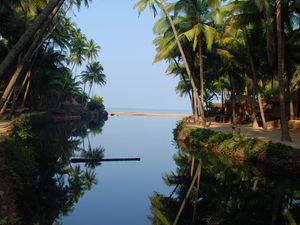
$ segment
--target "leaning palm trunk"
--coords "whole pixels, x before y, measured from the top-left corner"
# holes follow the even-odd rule
[[[202,119],[202,121],[204,121],[206,120],[204,110],[204,93],[205,95],[204,86],[204,70],[203,55],[203,51],[201,39],[201,31],[199,34],[199,50],[200,68],[200,84],[201,94],[200,109],[200,115]]]
[[[16,105],[19,97],[27,81],[28,80],[29,80],[31,73],[31,67],[26,74],[26,75],[22,83],[21,87],[17,88],[17,90],[15,91],[13,99],[11,108],[10,113],[10,117],[13,114],[16,108]]]
[[[5,101],[3,106],[0,111],[0,115],[3,115],[4,114],[10,99],[11,99],[11,97],[13,93],[13,89],[12,89],[8,96],[6,101]]]
[[[30,75],[26,86],[26,87],[23,98],[21,107],[24,107],[25,105],[25,104],[28,94],[31,81],[31,77]]]
[[[253,96],[254,94],[254,98],[255,100],[255,95],[257,95],[258,99],[259,106],[261,118],[262,120],[264,130],[265,129],[267,129],[267,126],[264,111],[261,94],[259,89],[256,72],[256,69],[255,69],[253,57],[250,50],[250,42],[248,36],[248,35],[245,30],[244,32],[245,34],[245,38],[247,42],[247,50],[248,56],[250,63],[250,67],[252,75],[252,78],[254,90]],[[253,126],[255,126],[254,123]]]
[[[5,58],[0,65],[0,80],[4,75],[5,73],[12,64],[16,59],[27,44],[31,41],[33,37],[43,24],[48,20],[55,15],[55,8],[59,5],[60,5],[65,1],[63,0],[51,0],[45,8],[37,17],[31,25],[23,34],[18,41],[9,52]]]
[[[281,124],[281,137],[283,141],[291,141],[291,136],[290,138],[288,124],[286,117],[285,100],[284,88],[283,75],[284,67],[283,50],[284,46],[283,41],[282,27],[281,14],[281,0],[276,0],[276,8],[277,32],[277,44],[278,64],[278,71],[279,91],[280,110]]]
[[[191,81],[193,92],[196,93],[198,93],[198,90],[194,80],[192,76],[190,68],[186,57],[182,46],[178,36],[177,29],[176,31],[175,25],[172,19],[169,15],[166,8],[165,7],[162,0],[160,0],[160,5],[163,12],[167,18],[170,24],[178,47],[186,69],[188,76]],[[198,94],[197,95],[193,97],[195,98],[197,102],[201,102],[200,98],[199,98]],[[198,120],[198,117],[197,112],[194,116],[196,121]],[[205,120],[201,122],[204,124],[202,125],[206,126],[206,124]]]
[[[60,4],[56,6],[51,14],[45,22],[41,28],[37,36],[34,40],[29,48],[21,61],[18,65],[16,70],[13,75],[4,92],[0,101],[0,105],[1,111],[5,111],[5,109],[3,110],[2,108],[9,95],[17,80],[23,69],[30,61],[36,48],[37,48],[41,41],[43,37],[46,30],[54,16],[56,15],[60,8],[63,2],[63,0],[61,0]],[[2,115],[1,112],[0,115]]]
[[[71,0],[68,5],[63,14],[60,20],[59,19],[56,23],[47,34],[40,43],[37,47],[33,53],[33,55],[35,55],[43,44],[50,36],[56,29],[58,25],[59,25],[63,18],[65,18],[66,15],[70,9],[73,3],[73,1]]]

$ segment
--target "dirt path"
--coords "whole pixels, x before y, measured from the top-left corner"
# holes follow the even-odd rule
[[[8,134],[10,132],[12,128],[11,122],[9,121],[0,121],[0,136]]]
[[[255,129],[250,125],[240,125],[238,126],[240,129],[240,133],[241,133],[249,137],[252,137],[269,140],[273,142],[279,142],[289,146],[291,146],[295,148],[300,149],[300,130],[292,129],[290,130],[290,134],[292,138],[293,142],[291,142],[281,141],[281,132],[279,128],[274,128],[266,130],[265,130],[261,128]],[[209,127],[209,129],[216,131],[229,132],[233,132],[232,124],[228,124],[212,122]],[[186,126],[193,127],[202,127],[199,125],[190,124]]]

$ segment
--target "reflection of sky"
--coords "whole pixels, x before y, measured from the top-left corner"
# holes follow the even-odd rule
[[[102,134],[94,137],[90,137],[93,147],[101,145],[105,148],[105,158],[124,157],[140,157],[142,162],[107,162],[98,167],[97,172],[98,184],[93,187],[91,191],[86,193],[76,206],[74,211],[70,216],[63,219],[63,225],[97,225],[101,224],[106,225],[138,225],[149,224],[147,217],[150,213],[150,205],[148,197],[152,195],[154,191],[168,195],[173,190],[164,185],[162,178],[164,173],[175,169],[175,164],[172,159],[175,149],[172,145],[172,130],[175,126],[177,118],[143,117],[110,117],[104,126]]]

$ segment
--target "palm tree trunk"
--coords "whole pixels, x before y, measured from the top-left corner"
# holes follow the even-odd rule
[[[247,52],[250,63],[250,67],[252,75],[252,79],[253,83],[254,91],[253,95],[255,100],[255,95],[257,95],[258,99],[259,106],[261,118],[262,120],[264,130],[265,129],[267,129],[266,119],[265,118],[264,111],[261,94],[259,88],[257,78],[257,74],[254,63],[253,57],[250,50],[250,43],[248,35],[246,31],[244,31],[244,35],[247,43]],[[257,124],[253,124],[253,127],[257,126],[255,125]]]
[[[63,14],[60,20],[58,21],[57,22],[51,29],[43,39],[33,53],[34,56],[45,41],[46,41],[55,30],[62,20],[64,17],[65,19],[65,17],[67,13],[70,9],[73,3],[73,1],[71,0],[68,5]]]
[[[270,2],[268,1],[267,1],[269,5],[267,11],[267,46],[268,62],[269,68],[272,75],[274,74],[274,66],[275,62],[274,58],[275,53],[274,52],[274,35],[273,33],[274,19],[272,15],[272,11]]]
[[[183,73],[180,73],[181,77],[184,82],[185,86],[188,87],[188,84],[186,78]],[[191,94],[190,90],[187,89],[187,91],[191,102],[193,100],[192,93]],[[178,69],[180,68],[178,63],[176,59],[174,57],[173,60],[175,62],[176,66]],[[193,115],[194,113],[194,108],[193,101],[191,105],[192,105]]]
[[[175,37],[176,41],[178,47],[182,58],[188,75],[191,82],[194,93],[198,93],[198,90],[194,80],[192,76],[190,68],[185,54],[178,36],[177,29],[176,31],[175,25],[172,19],[169,15],[166,9],[162,0],[160,0],[160,5],[163,12],[167,18],[170,24]],[[199,98],[198,94],[195,96],[194,96],[198,102],[202,102],[201,101]],[[198,120],[197,115],[196,113],[195,116],[195,120]],[[205,121],[202,121],[204,126]]]
[[[11,108],[10,113],[10,117],[13,114],[16,108],[16,105],[19,97],[26,83],[30,76],[31,72],[31,67],[26,74],[26,75],[22,83],[21,87],[17,87],[14,91],[14,94]]]
[[[64,0],[51,0],[41,13],[36,18],[31,25],[23,34],[18,41],[9,52],[3,61],[1,62],[0,67],[0,80],[4,75],[5,73],[12,64],[16,59],[27,44],[31,41],[33,37],[40,28],[44,23],[55,15],[55,8],[60,7]]]
[[[21,107],[24,107],[25,105],[25,104],[28,94],[31,81],[31,77],[29,74],[29,77],[26,87],[24,94],[22,103]]]
[[[255,83],[253,78],[252,81],[252,122],[253,120],[252,125],[253,128],[257,128],[259,127],[258,124],[256,116],[256,104]]]
[[[289,132],[288,123],[286,117],[285,101],[284,86],[283,78],[284,64],[284,59],[283,50],[284,46],[283,41],[282,27],[281,12],[281,4],[282,4],[281,0],[276,0],[276,16],[277,24],[276,28],[277,32],[277,44],[278,64],[278,71],[279,91],[280,110],[281,122],[281,139],[284,141],[291,141],[291,138]]]
[[[7,106],[11,97],[11,96],[13,93],[13,89],[12,89],[4,103],[4,104],[0,111],[0,116],[2,116],[5,112],[7,108]]]
[[[85,105],[85,109],[87,107],[88,101],[90,98],[90,96],[93,84],[93,79],[90,83],[90,89],[89,87],[88,97],[87,101]]]
[[[2,108],[4,103],[6,100],[9,94],[16,82],[18,78],[24,67],[30,63],[30,61],[33,55],[33,53],[38,46],[43,37],[44,34],[48,26],[53,18],[57,13],[59,11],[60,7],[63,2],[63,0],[61,0],[60,4],[55,7],[53,11],[43,25],[29,48],[19,64],[18,64],[17,68],[9,82],[4,92],[0,101],[0,108]]]
[[[236,92],[235,84],[235,80],[233,76],[233,74],[230,74],[231,90],[231,97],[232,113],[232,122],[235,126],[237,122],[236,119],[236,95],[235,90]]]
[[[202,121],[204,121],[206,120],[204,110],[204,96],[205,92],[204,87],[204,70],[203,55],[203,51],[201,39],[201,31],[199,34],[199,50],[200,68],[200,85],[201,93],[200,110],[200,115],[202,119]]]
[[[289,104],[290,108],[290,118],[291,120],[295,120],[296,118],[294,109],[293,94],[291,88],[290,91],[290,100]]]

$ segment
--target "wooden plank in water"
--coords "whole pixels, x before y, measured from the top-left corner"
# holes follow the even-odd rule
[[[99,159],[93,159],[77,158],[73,158],[69,161],[72,163],[80,163],[97,162],[109,162],[126,161],[139,161],[142,159],[140,158],[111,158],[103,159],[97,160]]]

